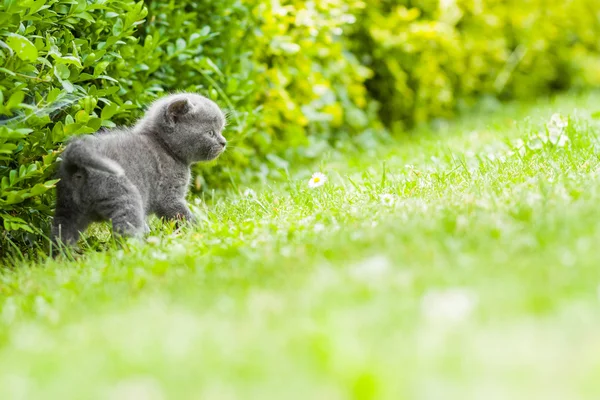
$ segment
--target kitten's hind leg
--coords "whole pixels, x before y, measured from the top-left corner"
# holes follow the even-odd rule
[[[57,247],[61,245],[74,246],[77,242],[81,233],[85,231],[89,223],[87,219],[78,214],[75,214],[71,211],[64,212],[64,211],[57,208],[52,228],[52,239],[53,245]]]
[[[51,231],[52,253],[62,246],[71,247],[76,245],[81,233],[85,231],[90,221],[88,217],[82,213],[79,207],[73,200],[73,194],[69,187],[63,182],[59,182],[57,186],[57,203]]]
[[[146,224],[142,199],[136,187],[132,184],[124,176],[109,176],[102,186],[96,190],[102,195],[94,201],[94,212],[104,219],[111,221],[113,226],[113,232],[121,236],[138,237],[142,237],[144,233]]]

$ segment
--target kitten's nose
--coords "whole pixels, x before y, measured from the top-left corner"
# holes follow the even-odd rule
[[[227,141],[222,135],[219,139],[219,143],[224,147],[226,146]]]

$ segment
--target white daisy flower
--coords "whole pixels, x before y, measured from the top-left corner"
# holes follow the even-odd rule
[[[530,140],[528,141],[527,146],[529,149],[534,150],[538,150],[543,148],[544,146],[544,140],[538,137],[534,137]]]
[[[315,217],[311,215],[299,220],[298,223],[300,226],[304,226],[313,225],[311,224],[315,221]]]
[[[147,242],[152,244],[155,245],[159,245],[161,241],[159,237],[155,236],[148,236],[146,240]]]
[[[549,127],[548,130],[548,138],[550,142],[551,143],[556,146],[560,147],[564,147],[568,141],[569,139],[565,132],[562,130],[555,127]]]
[[[564,147],[569,140],[566,130],[568,126],[568,119],[564,117],[559,114],[553,114],[550,120],[546,125],[548,133],[548,140],[554,145],[560,147]]]
[[[559,147],[564,147],[567,143],[569,140],[568,136],[565,134],[564,134],[560,136],[555,144]]]
[[[519,138],[513,142],[513,149],[516,150],[521,157],[525,156],[525,155],[527,151],[525,143],[522,139]]]
[[[243,195],[245,197],[252,197],[252,198],[256,197],[256,194],[254,190],[249,188],[248,188],[244,190]]]
[[[394,196],[391,194],[382,194],[378,197],[380,197],[380,201],[382,205],[387,206],[393,206],[395,202],[395,196]]]
[[[323,174],[319,172],[315,172],[312,176],[308,182],[309,189],[310,188],[316,188],[322,186],[326,183],[327,179],[327,177]]]
[[[568,125],[568,119],[564,117],[557,113],[556,113],[551,116],[551,118],[549,124],[558,128],[563,129],[567,127]]]

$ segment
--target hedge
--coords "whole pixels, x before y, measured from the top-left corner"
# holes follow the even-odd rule
[[[468,109],[482,98],[524,99],[547,94],[552,91],[572,87],[600,86],[600,8],[597,0],[526,0],[515,2],[492,0],[369,0],[368,5],[358,16],[360,23],[353,33],[351,47],[374,73],[374,78],[366,83],[372,95],[381,103],[380,118],[394,130],[402,130],[409,126],[436,118],[449,118],[458,110]]]
[[[227,134],[231,147],[216,166],[198,166],[193,191],[225,185],[242,174],[268,179],[283,174],[289,163],[317,156],[335,142],[350,142],[358,136],[374,139],[386,134],[382,122],[393,131],[437,117],[449,117],[487,94],[501,98],[523,98],[574,85],[584,86],[600,84],[599,18],[595,0],[525,0],[517,8],[495,0],[418,0],[392,1],[330,0],[324,1],[212,0],[151,1],[115,0],[0,0],[0,217],[4,229],[0,235],[0,249],[43,246],[53,208],[54,174],[64,140],[69,136],[94,132],[100,128],[133,123],[152,100],[172,90],[196,90],[216,100],[229,114]]]

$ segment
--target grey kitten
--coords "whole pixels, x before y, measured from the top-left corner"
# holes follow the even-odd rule
[[[105,220],[112,221],[114,233],[128,236],[141,236],[147,228],[145,217],[150,214],[171,219],[183,218],[190,221],[195,221],[185,201],[190,179],[190,167],[192,163],[215,159],[225,150],[226,140],[222,134],[226,121],[223,113],[215,103],[203,96],[191,93],[182,93],[165,96],[153,103],[145,115],[135,126],[79,137],[69,142],[63,154],[58,173],[60,180],[57,184],[57,202],[52,231],[53,243],[75,244],[81,234],[91,222]]]

